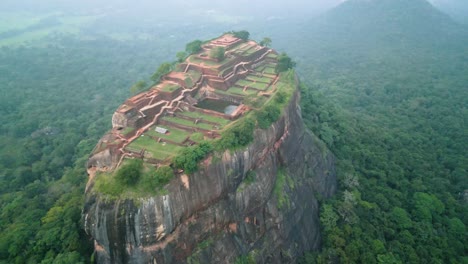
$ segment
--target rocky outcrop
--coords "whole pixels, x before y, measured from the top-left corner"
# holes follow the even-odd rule
[[[279,120],[264,130],[256,129],[253,143],[241,150],[229,151],[210,157],[203,161],[198,172],[192,175],[179,175],[168,184],[166,195],[137,200],[120,200],[108,201],[92,191],[92,186],[88,190],[83,215],[86,231],[95,241],[97,263],[233,263],[242,256],[258,263],[294,263],[304,251],[318,249],[320,245],[319,216],[319,206],[318,199],[330,197],[336,190],[336,177],[333,156],[317,138],[304,128],[299,106],[300,94],[296,92]]]

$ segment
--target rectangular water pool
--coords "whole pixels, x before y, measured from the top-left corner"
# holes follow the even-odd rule
[[[234,103],[222,100],[211,99],[207,98],[197,104],[196,107],[200,108],[214,111],[230,115],[233,112],[237,109],[238,105]]]

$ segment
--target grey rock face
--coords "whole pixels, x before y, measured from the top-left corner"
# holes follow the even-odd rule
[[[267,129],[255,131],[254,142],[242,150],[223,153],[221,157],[210,157],[201,164],[199,172],[192,175],[181,175],[172,180],[166,188],[170,192],[166,195],[136,201],[126,200],[106,201],[88,190],[83,216],[87,233],[95,240],[97,263],[233,263],[242,256],[258,263],[293,263],[306,251],[320,248],[319,211],[318,197],[327,198],[334,194],[336,187],[336,176],[333,156],[317,138],[304,128],[299,106],[300,92],[296,92],[281,118]]]

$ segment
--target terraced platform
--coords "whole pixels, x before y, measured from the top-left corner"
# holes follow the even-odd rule
[[[188,57],[185,61],[176,66],[174,71],[162,77],[161,81],[150,89],[129,99],[117,109],[112,118],[113,128],[107,140],[102,141],[97,149],[102,150],[107,149],[120,157],[117,167],[127,158],[143,158],[145,162],[157,165],[167,162],[183,148],[203,141],[219,138],[223,129],[252,109],[245,102],[247,98],[258,97],[264,97],[266,101],[275,91],[279,76],[275,71],[278,54],[267,47],[260,46],[254,41],[244,41],[228,33],[218,38],[204,44],[201,51]],[[210,57],[211,50],[220,47],[225,48],[225,55],[223,60],[219,61]]]

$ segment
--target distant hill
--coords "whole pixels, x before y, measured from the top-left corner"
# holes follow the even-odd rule
[[[444,12],[450,15],[455,19],[467,25],[468,25],[468,1],[464,0],[431,0],[431,3],[438,8]]]
[[[390,46],[401,45],[405,47],[409,42],[416,44],[445,45],[455,39],[457,40],[466,33],[466,29],[455,22],[447,15],[437,9],[425,0],[349,0],[321,16],[310,21],[303,27],[303,36],[308,36],[320,42],[326,42],[339,45],[347,44],[351,47],[359,49],[365,47],[380,45]]]
[[[281,48],[282,46],[295,56],[302,70],[318,63],[327,65],[336,62],[338,57],[341,61],[333,67],[348,68],[358,62],[370,59],[374,60],[391,59],[396,56],[401,57],[408,56],[422,58],[432,57],[432,53],[437,52],[437,56],[452,56],[455,51],[464,50],[468,39],[468,32],[466,27],[456,22],[450,17],[433,6],[425,0],[349,0],[324,14],[296,26],[287,42],[281,39],[275,43]],[[274,40],[280,37],[272,36]]]

